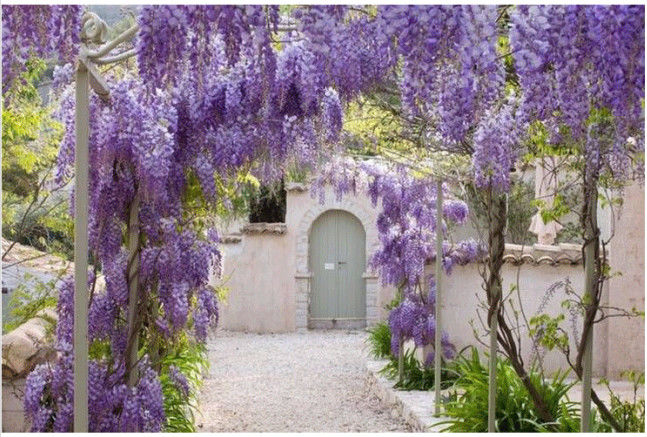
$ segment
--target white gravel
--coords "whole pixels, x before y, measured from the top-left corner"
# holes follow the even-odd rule
[[[218,331],[208,344],[211,367],[202,390],[200,404],[202,415],[198,422],[202,432],[306,432],[379,432],[412,430],[400,417],[394,416],[368,389],[365,365],[366,360],[365,331],[330,331],[261,335]]]

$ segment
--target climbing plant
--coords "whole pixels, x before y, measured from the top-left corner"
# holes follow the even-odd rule
[[[404,166],[370,161],[359,162],[351,157],[339,156],[321,167],[312,185],[312,195],[325,199],[325,186],[332,186],[338,199],[344,195],[362,193],[368,196],[378,210],[377,223],[379,246],[371,256],[369,264],[379,274],[384,285],[390,285],[397,288],[401,298],[389,313],[389,323],[392,355],[397,356],[404,342],[412,339],[417,347],[434,345],[436,328],[435,313],[436,295],[434,274],[425,273],[425,267],[438,257],[436,250],[437,230],[441,227],[445,236],[450,227],[465,223],[468,215],[467,205],[462,201],[449,198],[443,204],[443,217],[437,217],[437,180],[428,176],[416,175]],[[482,258],[484,250],[473,239],[452,244],[448,238],[442,241],[442,263],[445,273],[451,273],[453,265],[464,265]],[[452,358],[456,351],[446,332],[442,332],[442,353],[445,358]],[[436,351],[431,349],[425,358],[425,365],[431,365]]]
[[[90,107],[90,247],[96,268],[106,276],[106,292],[99,292],[91,275],[89,321],[92,360],[90,366],[90,428],[94,431],[158,431],[165,421],[158,363],[164,345],[189,328],[200,342],[217,318],[217,300],[208,279],[210,270],[219,271],[218,233],[191,206],[197,198],[211,205],[228,205],[214,181],[232,181],[240,171],[249,172],[264,183],[279,180],[290,163],[313,167],[340,137],[344,105],[395,75],[403,109],[411,116],[422,120],[424,147],[472,157],[474,181],[488,202],[488,272],[485,285],[490,310],[487,320],[500,319],[500,274],[506,211],[502,198],[510,186],[510,171],[520,153],[519,145],[531,121],[545,122],[555,142],[572,136],[585,160],[583,174],[587,212],[591,207],[603,164],[624,175],[645,147],[641,125],[644,90],[644,8],[627,6],[571,7],[426,6],[314,6],[289,8],[290,20],[283,20],[278,6],[163,6],[141,6],[137,20],[139,30],[135,44],[137,69],[119,75],[106,73],[112,94],[108,102],[93,97]],[[3,6],[3,92],[31,54],[72,62],[78,51],[82,8],[78,6]],[[57,344],[62,356],[53,368],[39,367],[28,378],[25,406],[35,431],[72,429],[72,285],[69,281],[60,289]],[[383,190],[382,201],[388,203],[391,189],[405,211],[420,222],[417,237],[433,231],[437,219],[428,213],[434,199],[433,187],[385,184],[377,177],[372,190]],[[73,176],[74,140],[74,102],[70,95],[62,99],[61,118],[66,130],[59,154],[57,178],[61,184]],[[588,213],[584,245],[597,247],[596,227]],[[388,209],[380,222],[393,229],[402,224],[405,216],[391,217]],[[587,324],[596,317],[596,293],[586,311]],[[501,33],[510,34],[509,53],[500,42]],[[542,420],[550,419],[531,392]],[[384,242],[386,260],[396,239]],[[507,342],[506,353],[515,356],[514,342]],[[524,368],[513,363],[514,370],[523,378]],[[402,192],[403,188],[419,195],[422,201]],[[420,251],[416,263],[430,254]]]

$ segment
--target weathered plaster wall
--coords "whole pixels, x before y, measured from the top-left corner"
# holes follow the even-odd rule
[[[325,205],[320,205],[302,185],[288,186],[286,221],[283,234],[248,230],[233,238],[240,242],[224,244],[224,276],[231,291],[227,303],[221,307],[221,325],[226,329],[259,332],[283,332],[306,328],[310,287],[310,273],[308,269],[308,239],[312,222],[323,212],[330,209],[342,209],[355,215],[364,225],[367,238],[367,261],[378,245],[375,224],[377,210],[365,196],[346,196],[339,202],[328,189]],[[569,279],[573,288],[581,292],[583,284],[583,269],[579,259],[580,251],[576,246],[564,244],[560,246],[546,246],[524,247],[507,245],[508,260],[503,268],[504,290],[508,292],[518,277],[526,318],[531,318],[546,299],[549,286],[560,280]],[[630,187],[626,193],[625,206],[616,228],[616,236],[609,250],[612,267],[623,271],[623,276],[611,280],[611,305],[644,308],[644,201],[642,188]],[[617,318],[597,326],[594,338],[594,373],[615,376],[626,368],[644,369],[644,320]],[[456,268],[445,282],[443,322],[458,347],[476,343],[470,321],[480,328],[477,311],[482,281],[476,264]],[[394,296],[394,287],[383,287],[378,277],[368,270],[365,276],[367,288],[367,314],[372,321],[386,319],[388,315],[384,307]],[[546,301],[544,312],[555,315],[561,310],[561,302],[566,298],[562,288]],[[549,352],[545,359],[546,368],[551,371],[563,366],[563,360],[558,352]],[[529,358],[532,349],[528,339],[523,339],[524,357]],[[577,321],[576,328],[581,330],[581,321]],[[516,292],[511,298],[516,301]]]
[[[624,203],[614,227],[615,235],[609,247],[609,257],[612,270],[623,274],[611,279],[610,284],[609,305],[627,309],[636,308],[644,311],[645,305],[645,266],[644,262],[645,246],[645,197],[644,187],[635,184],[628,187],[625,192]],[[613,318],[609,320],[609,331],[608,356],[615,358],[609,360],[609,372],[611,377],[617,377],[621,371],[630,369],[644,371],[645,322],[643,317],[635,317],[630,319],[624,318]]]
[[[553,293],[548,293],[549,287],[558,281],[568,278],[572,287],[578,291],[582,289],[584,281],[582,264],[552,263],[547,260],[553,256],[535,253],[526,257],[525,263],[517,264],[508,261],[503,265],[502,272],[504,294],[509,296],[509,301],[513,302],[516,309],[520,309],[518,296],[522,296],[524,316],[529,319],[540,312],[556,316],[562,311],[561,303],[567,297],[562,287],[557,287]],[[451,275],[445,278],[443,293],[441,298],[442,324],[459,351],[467,345],[476,345],[482,350],[486,350],[487,346],[478,344],[472,325],[482,337],[486,332],[480,320],[486,320],[487,313],[483,305],[485,296],[478,264],[455,267]],[[606,375],[607,361],[607,326],[604,322],[596,330],[594,338],[594,362],[593,371],[596,376]],[[545,354],[543,364],[546,371],[551,372],[566,366],[563,357],[557,350]],[[527,334],[527,329],[521,328],[521,350],[525,362],[529,364],[533,349]],[[565,324],[571,337],[571,349],[575,349],[570,321],[567,316]],[[581,333],[581,320],[577,318],[575,326]],[[510,292],[513,284],[516,288],[518,280],[518,291]],[[523,315],[519,312],[519,322],[523,325]],[[487,336],[480,339],[487,344]],[[515,325],[516,321],[512,320],[509,325]],[[544,256],[544,261],[536,262]],[[434,266],[429,266],[431,272]]]
[[[282,234],[266,232],[261,233],[252,231],[243,233],[239,243],[222,244],[224,254],[223,279],[230,292],[225,303],[222,304],[220,325],[226,329],[256,332],[285,332],[294,330],[294,316],[295,308],[293,278],[293,253],[289,231]]]

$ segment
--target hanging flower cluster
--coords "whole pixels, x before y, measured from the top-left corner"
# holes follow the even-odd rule
[[[510,187],[510,173],[513,169],[521,147],[523,132],[527,129],[527,125],[516,116],[517,99],[509,98],[498,108],[492,108],[486,112],[483,120],[474,133],[473,146],[474,151],[472,157],[475,185],[481,188],[490,187],[499,192],[507,192]]]
[[[322,87],[333,83],[343,99],[349,99],[385,78],[397,60],[390,34],[379,14],[371,19],[364,14],[353,14],[352,8],[343,5],[327,6],[318,5],[295,9],[293,15],[297,22],[297,31],[305,37],[304,46],[313,56],[313,68],[318,86]]]
[[[132,370],[127,366],[133,328],[128,321],[131,256],[124,245],[133,211],[141,234],[135,254],[138,259],[138,305],[157,306],[157,312],[145,311],[140,314],[148,336],[171,340],[179,333],[192,327],[197,341],[205,341],[209,327],[218,320],[217,300],[208,283],[210,272],[219,272],[221,258],[215,229],[204,234],[190,219],[182,201],[191,175],[196,175],[206,200],[217,200],[214,176],[227,177],[248,164],[262,178],[278,178],[284,161],[292,157],[302,162],[316,159],[317,144],[338,140],[342,122],[342,107],[338,91],[317,78],[311,64],[312,56],[298,41],[278,52],[268,45],[249,43],[266,31],[266,20],[257,14],[264,8],[219,7],[179,7],[142,8],[138,45],[141,81],[131,78],[110,81],[111,97],[106,103],[95,96],[91,101],[89,246],[106,279],[106,290],[92,295],[89,311],[90,340],[110,344],[111,357],[92,360],[92,368],[98,372],[91,388],[91,398],[91,431],[159,431],[164,423],[161,397],[140,398],[140,384],[159,384],[159,379],[146,360],[139,363],[136,384],[127,384]],[[60,412],[71,410],[73,349],[61,336],[72,328],[72,305],[65,305],[65,293],[73,292],[61,290],[62,302],[58,346],[62,356],[52,369],[41,369],[29,380],[31,408],[27,410],[35,431],[71,429],[71,422]],[[66,127],[55,178],[61,183],[73,176],[75,139],[74,99],[70,90],[62,98],[59,117]],[[197,51],[196,44],[205,49],[201,75],[187,68],[192,59],[184,58],[183,70],[174,71],[164,64],[164,59]],[[188,31],[184,43],[178,32],[198,15],[209,24],[208,43]],[[69,395],[49,398],[58,377],[67,383],[59,388]],[[174,37],[167,39],[145,26],[167,26]],[[247,38],[226,24],[232,20],[247,29]],[[102,394],[118,388],[120,395],[107,402]]]
[[[391,332],[391,350],[394,355],[400,354],[400,343],[412,339],[417,347],[422,347],[434,344],[436,331],[435,308],[435,287],[432,282],[428,295],[423,298],[420,294],[412,293],[406,294],[401,303],[390,312],[388,321]],[[451,342],[447,333],[443,331],[441,335],[442,356],[446,359],[453,359],[456,353],[455,347]],[[428,366],[433,365],[435,354],[433,349],[426,355],[424,364]]]
[[[127,363],[132,329],[138,329],[128,324],[130,254],[124,246],[132,208],[138,208],[135,214],[140,231],[139,247],[135,255],[139,260],[137,301],[158,306],[157,318],[148,312],[141,313],[141,322],[149,327],[149,335],[172,339],[181,331],[193,327],[197,341],[205,341],[208,327],[216,322],[218,314],[216,297],[208,282],[210,272],[219,272],[221,258],[215,229],[205,235],[185,217],[182,196],[187,177],[186,170],[196,158],[187,155],[191,150],[179,148],[178,112],[171,98],[160,93],[150,97],[137,81],[126,79],[112,84],[113,95],[108,103],[94,97],[91,104],[89,235],[89,246],[106,279],[105,291],[93,291],[89,311],[89,337],[92,342],[109,342],[111,358],[91,360],[90,411],[90,431],[160,431],[165,421],[158,373],[144,360],[137,365],[139,376],[135,385],[129,385]],[[57,344],[61,357],[52,369],[42,367],[28,380],[30,399],[27,414],[33,418],[33,431],[70,430],[71,424],[73,359],[72,340],[73,314],[73,284],[69,280],[59,291]],[[61,118],[67,128],[59,156],[58,179],[62,181],[72,173],[74,158],[74,121],[72,95],[67,94],[61,107]],[[45,419],[45,409],[32,408],[49,405],[49,419]],[[51,392],[60,393],[50,400]]]
[[[413,339],[417,346],[426,346],[435,343],[435,284],[433,276],[425,278],[425,266],[437,259],[436,240],[438,226],[442,227],[445,236],[450,224],[464,224],[468,215],[468,208],[464,202],[456,200],[443,201],[443,218],[438,218],[436,214],[437,185],[433,180],[412,178],[405,169],[399,168],[395,175],[380,174],[369,182],[369,192],[378,194],[381,204],[381,209],[377,219],[377,225],[380,247],[371,257],[370,265],[380,273],[383,283],[397,286],[403,293],[403,301],[391,311],[389,317],[392,339],[392,352],[397,355],[399,342]],[[451,273],[452,267],[457,264],[463,265],[478,260],[483,251],[475,241],[469,240],[453,246],[443,241],[442,265],[446,273]],[[452,358],[454,349],[445,331],[442,335],[443,355],[448,359]],[[426,363],[433,362],[433,351],[426,356]],[[424,291],[428,282],[428,293]],[[443,196],[448,197],[446,191]]]
[[[218,37],[224,42],[224,53],[228,65],[235,65],[243,55],[249,55],[250,50],[259,60],[265,55],[273,55],[268,33],[278,25],[278,6],[269,6],[249,5],[245,6],[187,5],[154,5],[141,7],[138,19],[140,30],[137,43],[138,62],[140,74],[144,82],[153,88],[179,84],[182,78],[188,75],[199,81],[207,76],[214,57],[219,56],[218,49],[214,45],[214,39]]]
[[[385,6],[380,8],[381,19],[388,24],[387,32],[397,40],[397,50],[403,61],[401,81],[401,91],[404,105],[413,115],[421,115],[433,121],[437,130],[450,149],[461,150],[470,128],[478,123],[485,110],[500,97],[503,89],[503,65],[496,52],[498,11],[496,6],[461,6],[436,5],[432,6]]]
[[[136,430],[160,432],[165,421],[161,385],[157,374],[150,366],[146,358],[137,366],[140,376],[135,386],[129,386],[124,379],[125,373],[124,361],[120,357],[126,345],[125,333],[114,324],[115,313],[120,308],[110,302],[111,296],[110,292],[105,296],[94,296],[89,311],[89,335],[91,340],[105,340],[110,342],[115,360],[114,364],[92,359],[89,364],[88,386],[90,425],[90,431],[95,432],[122,430]],[[60,357],[53,367],[42,363],[30,373],[26,381],[24,404],[27,417],[32,421],[32,431],[66,432],[72,430],[74,389],[73,380],[74,365],[73,342],[74,300],[74,282],[70,279],[64,281],[59,290],[57,309],[59,315],[56,331],[56,344]]]
[[[599,147],[600,142],[589,142],[588,125],[592,108],[608,110],[614,119],[614,139],[610,147],[584,154],[593,158],[586,161],[598,171],[605,167],[621,178],[628,176],[636,153],[644,150],[644,119],[643,110],[645,73],[644,56],[645,7],[640,5],[590,6],[518,6],[511,12],[510,41],[516,69],[522,90],[521,119],[541,120],[550,128],[552,142],[570,138],[587,143],[584,148]]]
[[[59,61],[66,62],[73,61],[77,55],[81,25],[82,6],[78,5],[2,5],[2,90],[3,94],[8,90],[15,78],[16,73],[24,69],[25,64],[30,57],[49,58],[53,57]]]
[[[441,225],[445,236],[450,226],[464,224],[468,216],[468,208],[464,202],[450,198],[443,202],[443,218],[439,221],[436,214],[437,183],[429,178],[414,178],[406,168],[401,166],[391,169],[387,166],[370,162],[357,163],[353,158],[336,156],[320,168],[316,178],[312,183],[311,194],[324,202],[326,186],[330,186],[339,200],[343,195],[364,192],[370,197],[374,205],[380,207],[377,219],[377,227],[380,246],[371,256],[369,265],[379,273],[383,284],[398,287],[403,294],[403,300],[389,315],[393,352],[398,354],[398,343],[412,338],[419,347],[433,344],[435,336],[435,285],[433,277],[427,278],[424,267],[436,259],[436,229]],[[448,242],[443,242],[442,264],[446,273],[451,273],[453,265],[464,265],[482,258],[484,249],[471,239],[452,245]],[[451,358],[453,348],[446,333],[442,333],[445,358]],[[426,358],[428,362],[433,361],[433,353]],[[445,190],[444,197],[449,197]]]
[[[587,159],[596,166],[627,167],[634,150],[645,150],[641,105],[644,98],[644,7],[635,6],[517,6],[511,12],[510,42],[521,89],[521,103],[503,103],[503,61],[496,51],[500,14],[495,6],[383,6],[363,10],[342,6],[312,6],[296,8],[292,13],[297,29],[280,35],[278,6],[142,6],[136,45],[139,77],[111,81],[111,101],[91,100],[90,201],[90,248],[106,279],[106,290],[93,296],[89,312],[91,341],[108,341],[113,357],[91,363],[91,430],[158,431],[164,422],[158,376],[145,359],[140,362],[137,383],[126,385],[128,338],[124,313],[128,304],[128,268],[132,254],[124,248],[130,213],[134,207],[140,228],[138,281],[140,301],[157,307],[158,312],[141,312],[150,333],[167,339],[190,327],[201,341],[218,316],[217,301],[207,282],[210,270],[218,271],[220,259],[215,229],[206,234],[193,223],[182,199],[194,175],[206,199],[218,200],[214,176],[226,178],[247,167],[264,181],[280,177],[288,161],[313,166],[323,145],[340,140],[343,104],[398,72],[403,103],[411,114],[423,116],[448,150],[474,154],[476,182],[507,190],[519,125],[537,119],[546,122],[557,139],[566,125],[575,139],[603,130],[616,141],[588,142]],[[401,169],[392,174],[367,167],[360,173],[348,162],[323,170],[339,195],[362,188],[383,208],[378,222],[381,246],[371,262],[387,282],[402,287],[408,295],[395,313],[392,331],[425,345],[436,327],[431,319],[434,297],[409,292],[424,281],[424,264],[434,260],[436,227],[464,221],[467,211],[461,203],[448,201],[442,218],[435,217],[435,184],[410,177]],[[78,45],[80,6],[3,6],[3,92],[29,56],[58,56],[61,61],[73,62]],[[73,350],[67,340],[72,322],[71,298],[62,289],[57,343],[62,357],[52,369],[39,368],[28,380],[26,406],[35,430],[70,430]],[[58,181],[72,177],[74,154],[74,100],[64,96],[59,116],[67,128],[59,156]],[[443,245],[443,265],[447,271],[480,255],[476,244]],[[608,109],[615,119],[613,133],[604,126],[587,126],[590,105]]]

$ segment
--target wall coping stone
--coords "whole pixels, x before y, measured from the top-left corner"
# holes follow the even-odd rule
[[[236,244],[241,242],[242,240],[242,235],[239,233],[232,233],[223,236],[220,241],[220,243],[225,244]]]
[[[242,226],[242,234],[265,234],[282,235],[286,233],[287,229],[287,225],[284,223],[250,223]]]
[[[296,182],[288,182],[285,186],[285,190],[288,191],[292,191],[303,192],[308,190],[308,185],[304,183]]]
[[[514,264],[524,264],[524,263],[537,265],[541,264],[554,265],[574,265],[581,264],[582,260],[581,245],[577,244],[561,243],[557,245],[549,245],[535,244],[527,246],[507,243],[505,249],[503,258],[504,262],[508,262]]]
[[[554,266],[561,265],[576,265],[581,264],[583,260],[581,249],[582,246],[578,244],[562,243],[558,245],[543,245],[539,244],[525,245],[506,243],[505,246],[503,258],[504,263],[509,263],[515,265],[525,264],[534,265],[550,265]],[[431,262],[427,262],[428,267],[434,264]],[[486,261],[487,257],[484,260],[477,261],[482,263]]]

